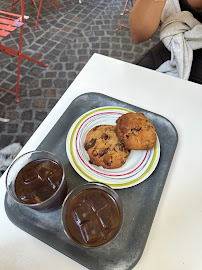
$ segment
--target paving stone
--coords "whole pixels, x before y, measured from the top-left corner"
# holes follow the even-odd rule
[[[8,124],[8,130],[7,128],[8,132],[9,133],[16,133],[18,130],[18,124]]]
[[[1,136],[0,143],[0,148],[4,148],[5,147],[11,143],[13,141],[14,137],[13,135],[5,134],[7,135],[2,134]]]
[[[133,50],[138,53],[142,53],[143,51],[144,50],[140,47],[137,47]]]
[[[8,82],[12,84],[15,84],[17,79],[16,75],[15,74],[11,74],[7,79]],[[21,75],[20,77],[22,77]]]
[[[108,50],[100,50],[100,54],[107,56],[109,56],[109,54],[110,54]]]
[[[116,58],[120,58],[122,54],[122,51],[112,51],[111,56]]]
[[[7,71],[3,70],[2,72],[1,70],[1,80],[5,80],[4,79],[9,77],[10,75],[11,74]]]
[[[60,54],[61,51],[57,49],[54,49],[49,52],[49,53],[53,55],[57,55],[56,56]]]
[[[126,53],[127,52],[123,53],[123,57],[127,60],[132,62],[132,61],[134,58],[134,53],[128,53],[130,52]]]
[[[43,88],[50,88],[52,85],[52,80],[50,79],[43,79],[41,82],[42,89]]]
[[[34,100],[33,98],[32,107],[35,108],[45,108],[46,106],[46,99],[42,98],[35,98]]]
[[[54,86],[56,89],[61,88],[65,89],[67,84],[67,79],[62,79],[64,80],[58,79],[57,78],[54,82]]]
[[[85,62],[85,63],[89,60],[89,56],[80,56],[79,59],[80,62]]]
[[[82,43],[82,48],[88,48],[92,45],[91,44],[87,43]]]
[[[75,79],[77,75],[77,73],[75,72],[69,72],[68,74],[68,78],[71,79]]]
[[[36,78],[32,79],[29,83],[29,89],[35,88],[35,89],[40,87],[41,81],[39,80],[36,79],[38,78]]]
[[[6,69],[9,71],[12,71],[16,70],[18,65],[14,63],[10,63],[7,67],[6,65]]]
[[[46,43],[47,48],[48,47],[54,47],[57,43],[57,42],[50,40]]]
[[[40,48],[39,51],[39,52],[43,54],[48,53],[51,49],[51,48],[47,46],[44,46]]]
[[[8,111],[7,116],[7,118],[11,120],[15,120],[19,118],[19,112],[15,111]]]
[[[34,76],[38,77],[41,73],[41,68],[34,66],[33,68],[29,70],[28,74]]]
[[[55,60],[56,56],[48,54],[49,55],[46,55],[44,56],[46,63],[48,62],[46,60],[50,60],[51,62]]]
[[[45,38],[41,38],[35,41],[37,44],[43,45],[46,44],[48,40]]]
[[[25,144],[28,140],[30,136],[31,135],[20,135],[22,134],[18,135],[17,134],[16,139],[15,137],[13,142],[16,142],[22,144],[20,145],[25,145]]]
[[[6,66],[8,66],[6,65],[10,63],[10,59],[3,59],[5,60],[0,60],[0,68],[2,68]]]
[[[56,97],[56,89],[48,89],[44,91],[44,96],[47,97]]]
[[[101,37],[101,42],[107,42],[109,46],[110,44],[110,37]]]
[[[5,123],[1,122],[0,123],[0,131],[1,133],[5,131]]]
[[[20,99],[20,107],[24,109],[29,108],[30,108],[31,104],[31,100],[27,98],[25,99]]]
[[[101,43],[101,49],[109,49],[110,48],[110,44],[108,43]]]
[[[51,72],[46,72],[45,77],[48,78],[55,78],[57,74],[57,72],[55,71],[49,71]],[[62,67],[63,66],[59,63],[57,64],[61,65],[61,69]]]
[[[29,70],[29,69],[22,66],[21,65],[20,71],[20,75],[24,76]]]
[[[60,71],[62,72],[58,72],[58,76],[56,77],[63,79],[67,76],[67,73],[65,72]]]
[[[132,45],[124,44],[123,46],[122,44],[121,50],[124,51],[128,52],[132,50],[133,46]]]
[[[24,122],[24,123],[22,127],[22,132],[25,133],[29,133],[34,131],[34,123],[30,122]]]
[[[41,96],[42,94],[42,90],[40,89],[33,89],[29,91],[29,95],[30,97]]]
[[[97,49],[100,48],[101,44],[100,46],[100,43],[92,43],[92,47],[93,49]]]
[[[36,111],[35,115],[35,119],[41,121],[43,121],[47,115],[47,112],[45,111]]]
[[[68,61],[70,57],[66,55],[68,54],[65,52],[64,51],[60,58],[60,63],[61,61],[60,65],[60,69],[62,69],[63,68],[62,63],[64,63],[68,62]],[[58,63],[54,66],[59,66],[59,63]]]
[[[22,112],[21,116],[21,120],[31,120],[33,115],[33,111],[31,110],[26,110]]]
[[[56,104],[58,100],[54,99],[50,99],[48,102],[48,108],[52,109]]]
[[[14,100],[14,95],[10,93],[6,93],[1,99],[0,97],[0,102],[5,105],[10,105]],[[3,86],[4,88],[4,85]]]
[[[66,70],[73,70],[75,64],[73,63],[67,63],[66,66]]]
[[[120,50],[121,48],[121,44],[113,43],[112,46],[112,50]]]
[[[63,37],[64,36],[55,35],[52,39],[56,41],[60,41]]]
[[[85,65],[85,63],[78,63],[78,64],[75,69],[76,70],[80,71],[81,70],[82,70]]]
[[[4,116],[3,115],[5,106],[2,104],[0,104],[0,117]]]

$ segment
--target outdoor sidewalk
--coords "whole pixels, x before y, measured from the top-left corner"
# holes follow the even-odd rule
[[[147,51],[159,41],[158,34],[149,41],[139,45],[134,44],[131,38],[129,29],[123,27],[118,31],[115,30],[118,26],[125,3],[125,0],[84,0],[81,4],[76,0],[55,0],[61,8],[60,12],[54,7],[42,7],[41,17],[36,31],[33,23],[26,23],[24,29],[24,34],[23,53],[32,56],[41,61],[49,63],[49,67],[42,67],[30,61],[22,60],[20,92],[20,103],[16,103],[15,96],[7,92],[0,90],[0,117],[9,118],[11,122],[5,123],[0,122],[0,149],[14,142],[19,142],[24,145],[57,102],[69,86],[93,54],[98,53],[132,63],[136,59]],[[16,78],[17,58],[0,53],[0,82],[2,87],[11,89],[15,86]],[[30,0],[25,0],[25,14],[31,17],[36,16],[36,12]],[[5,45],[15,45],[16,32],[3,40]],[[11,2],[0,0],[0,8],[9,11]],[[21,3],[17,3],[14,10],[17,14]],[[126,15],[123,23],[128,24]]]

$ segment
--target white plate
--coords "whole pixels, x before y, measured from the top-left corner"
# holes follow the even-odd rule
[[[100,107],[102,108],[97,108],[86,113],[79,117],[72,125],[68,133],[66,143],[66,149],[69,160],[71,164],[78,174],[86,180],[90,182],[95,181],[101,182],[107,184],[113,188],[124,188],[136,185],[149,177],[156,167],[160,156],[160,144],[157,136],[157,142],[154,148],[150,150],[132,150],[125,164],[121,167],[116,169],[105,169],[101,166],[99,167],[89,163],[89,157],[84,147],[84,143],[87,133],[94,127],[98,125],[115,125],[117,118],[126,113],[131,111],[127,109],[118,107]]]

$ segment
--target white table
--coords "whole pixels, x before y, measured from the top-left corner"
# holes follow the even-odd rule
[[[178,145],[169,172],[164,189],[150,233],[143,255],[134,270],[202,270],[202,159],[200,153],[202,149],[202,86],[175,78],[101,55],[95,54],[90,60],[63,96],[24,147],[20,154],[36,148],[68,106],[74,98],[81,94],[88,92],[99,92],[135,105],[162,115],[169,119],[176,127],[179,137]],[[5,173],[0,180],[0,270],[35,270],[45,269],[54,270],[58,269],[63,270],[80,270],[85,268],[67,257],[21,230],[11,223],[7,217],[4,208],[5,182]]]

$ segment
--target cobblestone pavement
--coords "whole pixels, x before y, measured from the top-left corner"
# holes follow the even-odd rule
[[[125,4],[125,0],[84,0],[81,4],[76,0],[57,0],[58,5],[62,8],[58,11],[55,7],[42,6],[41,16],[37,31],[32,23],[26,23],[24,29],[23,53],[49,64],[49,67],[42,67],[35,63],[22,59],[21,71],[20,94],[20,103],[16,103],[14,95],[4,91],[0,90],[0,116],[11,120],[7,123],[0,122],[0,149],[14,142],[19,142],[24,145],[60,98],[87,62],[94,53],[98,53],[129,62],[133,62],[138,57],[142,55],[158,42],[158,31],[152,40],[139,45],[134,44],[130,36],[129,29],[122,27],[118,32],[116,29],[119,23],[123,9]],[[14,89],[16,80],[17,58],[0,53],[0,81],[1,87]],[[36,11],[30,0],[25,0],[25,15],[29,15],[31,19],[36,17]],[[3,40],[3,44],[16,48],[17,30]],[[1,9],[9,11],[11,1],[6,1],[0,0]],[[20,6],[18,2],[14,8],[14,12],[19,12]],[[128,25],[128,18],[126,14],[124,18],[124,23]]]

